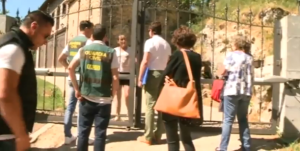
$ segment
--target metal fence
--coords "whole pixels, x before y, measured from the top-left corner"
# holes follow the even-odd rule
[[[256,78],[266,76],[264,69],[270,69],[267,74],[274,75],[278,75],[280,70],[278,67],[267,64],[265,58],[269,55],[274,54],[274,60],[278,55],[280,49],[273,48],[273,42],[279,42],[281,39],[275,36],[276,31],[273,27],[272,20],[270,24],[264,20],[261,12],[253,11],[251,9],[241,11],[239,6],[230,5],[223,2],[215,2],[211,3],[204,1],[179,0],[100,0],[98,6],[93,6],[91,0],[88,7],[82,9],[80,1],[76,1],[65,5],[66,12],[62,14],[55,13],[55,19],[66,26],[56,25],[53,35],[47,45],[41,47],[39,52],[36,55],[36,68],[48,68],[49,72],[39,73],[38,80],[39,91],[38,94],[38,109],[39,115],[38,120],[58,121],[62,121],[64,113],[68,100],[68,84],[67,75],[64,68],[57,62],[58,56],[67,42],[78,33],[78,27],[71,27],[72,22],[71,15],[77,15],[77,26],[80,21],[87,19],[79,17],[85,13],[92,22],[104,24],[108,29],[109,44],[112,48],[117,46],[117,36],[122,33],[127,37],[131,48],[136,51],[131,56],[132,69],[130,75],[121,75],[121,78],[130,79],[130,100],[128,117],[127,118],[125,108],[121,108],[125,120],[119,122],[111,121],[111,125],[134,126],[142,126],[144,115],[142,96],[142,90],[136,86],[135,82],[139,67],[139,63],[143,55],[143,45],[148,36],[148,26],[153,21],[159,21],[163,23],[163,31],[162,36],[170,42],[173,31],[181,25],[187,25],[194,29],[198,36],[198,41],[194,49],[202,55],[203,65],[202,73],[203,77],[202,82],[202,91],[204,107],[204,123],[200,128],[207,129],[220,129],[223,119],[222,113],[218,112],[218,104],[210,99],[210,91],[212,82],[217,65],[225,58],[226,52],[231,51],[231,39],[233,35],[240,34],[246,36],[252,41],[252,52],[255,59],[254,63],[257,68],[256,70]],[[252,102],[250,106],[249,116],[251,132],[257,134],[272,134],[276,132],[277,120],[277,112],[279,97],[278,84],[257,82],[253,89],[255,93],[252,98]],[[97,16],[99,22],[95,22],[95,12],[101,14]],[[77,11],[72,7],[78,2]],[[262,120],[263,114],[267,114],[267,119]],[[237,124],[234,124],[234,131],[237,132]],[[133,62],[137,57],[138,63]]]

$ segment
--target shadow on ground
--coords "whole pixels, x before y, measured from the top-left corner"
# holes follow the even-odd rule
[[[286,149],[288,145],[288,143],[284,143],[281,138],[252,138],[251,141],[251,151],[265,150],[269,150],[271,151],[275,150]],[[237,151],[242,151],[242,149],[237,149],[239,150],[234,150]]]
[[[129,141],[133,141],[137,139],[137,137],[142,136],[143,134],[142,132],[134,131],[130,131],[126,132],[122,131],[116,131],[114,132],[112,133],[114,134],[110,134],[107,136],[108,142],[106,143],[118,142]]]
[[[283,139],[279,138],[272,138],[268,139],[264,138],[253,138],[252,141],[253,150],[257,151],[258,150],[271,150],[286,149],[289,144],[283,141]]]
[[[130,131],[126,132],[122,131],[116,131],[111,134],[107,136],[108,140],[107,143],[117,142],[132,141],[138,140],[137,139],[137,137],[141,136],[145,133],[137,131]],[[204,138],[210,136],[219,135],[219,133],[208,133],[196,131],[192,131],[191,133],[193,141],[195,139]],[[161,142],[161,144],[167,144],[166,139],[163,139]]]
[[[69,145],[63,145],[59,147],[51,148],[38,148],[34,147],[29,151],[77,151],[76,143],[75,142]]]

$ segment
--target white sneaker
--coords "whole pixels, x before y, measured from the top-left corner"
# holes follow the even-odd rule
[[[70,144],[78,138],[74,136],[71,137],[65,137],[65,144],[68,144],[66,145]]]
[[[94,143],[94,139],[90,138],[89,137],[88,143],[89,145],[93,145]]]

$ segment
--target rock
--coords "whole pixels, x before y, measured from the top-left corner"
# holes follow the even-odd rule
[[[272,117],[272,103],[268,103],[268,104],[265,110],[263,110],[263,112],[261,114],[261,122],[270,122],[270,121]]]
[[[220,30],[222,30],[227,26],[224,24],[220,24],[219,27]]]
[[[262,60],[262,66],[255,69],[254,76],[258,78],[272,76],[273,74],[273,56],[268,56],[269,53],[265,52],[272,46],[272,41],[266,39],[266,36],[268,36],[272,33],[272,29],[267,29],[267,28],[262,31],[260,27],[252,27],[250,32],[249,25],[239,26],[235,23],[225,22],[226,21],[213,25],[210,19],[209,21],[207,21],[205,26],[199,33],[199,37],[194,50],[201,52],[203,64],[202,70],[202,78],[210,78],[214,75],[219,64],[222,64],[228,52],[232,51],[233,37],[238,34],[247,37],[251,42],[251,52],[254,60]],[[249,117],[253,122],[257,122],[261,119],[265,121],[269,121],[271,116],[271,112],[272,106],[270,105],[272,101],[272,86],[259,86],[255,85],[257,86],[253,86],[253,95],[251,100],[251,104],[248,111]],[[266,23],[272,23],[275,19],[279,19],[290,13],[280,8],[272,7],[264,10],[260,12],[259,17],[262,20]],[[202,86],[202,90],[203,98],[210,98],[211,92],[211,88],[207,86],[205,87]],[[245,13],[241,13],[244,18],[243,22],[249,22],[250,16],[254,15],[249,12]],[[254,19],[255,19],[255,16],[250,17]]]
[[[283,18],[285,16],[290,14],[289,12],[279,7],[272,7],[261,11],[258,16],[261,21],[262,19],[262,23],[265,24],[269,24],[274,22],[274,20],[277,20]]]

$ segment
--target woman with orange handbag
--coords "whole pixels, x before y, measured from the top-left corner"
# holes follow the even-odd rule
[[[193,82],[195,85],[197,97],[197,105],[199,113],[200,117],[202,117],[202,102],[200,86],[201,66],[201,55],[191,50],[196,42],[197,39],[195,34],[186,26],[182,26],[173,32],[172,43],[179,49],[173,53],[162,76],[159,89],[161,93],[166,92],[162,90],[165,83],[172,83],[179,87],[186,88],[191,79],[190,78],[194,79]],[[164,122],[167,137],[168,149],[170,151],[179,151],[180,147],[179,143],[178,128],[179,124],[180,138],[186,151],[195,151],[195,148],[193,144],[189,128],[185,121],[190,119],[171,114],[166,113],[162,112],[162,118]],[[188,61],[189,65],[186,65],[186,61]],[[174,101],[175,104],[175,100],[167,100],[170,101]],[[193,75],[189,75],[190,72]],[[163,101],[163,99],[157,101]],[[159,104],[159,102],[156,103]]]

